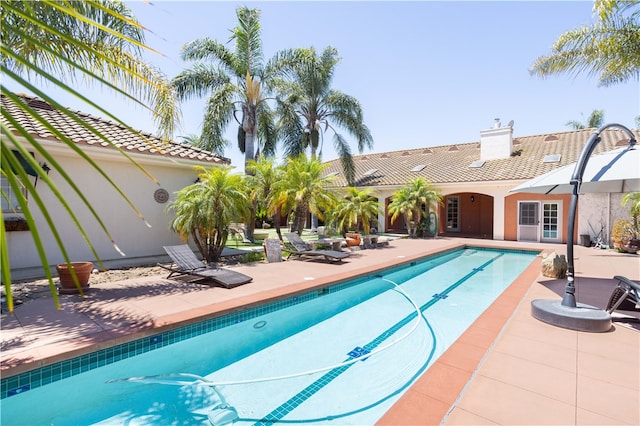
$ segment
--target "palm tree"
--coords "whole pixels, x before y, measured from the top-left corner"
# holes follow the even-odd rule
[[[172,80],[180,100],[203,96],[209,92],[203,123],[202,133],[199,146],[213,152],[222,152],[227,143],[223,136],[224,131],[233,118],[238,122],[238,144],[240,151],[245,154],[245,174],[250,161],[256,158],[256,140],[263,140],[262,154],[269,155],[275,153],[276,141],[276,132],[272,114],[264,96],[264,85],[272,73],[270,64],[264,65],[258,10],[240,6],[236,11],[239,24],[233,29],[231,40],[235,41],[235,51],[228,49],[224,44],[209,38],[198,39],[186,44],[182,50],[182,59],[186,61],[196,61],[191,67],[183,71]],[[203,60],[209,60],[212,64],[206,64]]]
[[[297,233],[301,235],[303,230],[307,215],[310,212],[322,218],[325,210],[336,203],[336,195],[329,188],[334,180],[334,176],[323,176],[326,166],[317,159],[310,159],[302,155],[295,158],[288,158],[284,165],[285,171],[284,176],[275,187],[274,204],[284,211],[288,212],[293,211],[295,219],[294,228]]]
[[[394,222],[400,215],[403,217],[404,221],[408,228],[408,233],[411,234],[410,224],[414,209],[415,209],[415,202],[412,197],[410,189],[408,186],[404,186],[396,191],[393,195],[391,201],[388,206],[388,210],[391,215],[391,221]]]
[[[141,51],[148,49],[144,44],[143,27],[138,23],[125,3],[107,0],[89,2],[25,1],[4,0],[2,4],[0,37],[2,41],[0,72],[4,77],[11,79],[75,120],[75,115],[58,103],[55,98],[33,84],[34,80],[66,91],[132,131],[123,121],[95,103],[73,87],[79,78],[89,84],[97,84],[151,110],[161,135],[166,138],[171,137],[179,114],[175,106],[173,88],[160,72],[141,60]],[[99,260],[98,256],[76,215],[42,167],[29,153],[27,147],[38,152],[79,196],[109,239],[114,241],[99,216],[64,170],[50,155],[48,149],[32,137],[29,132],[2,110],[3,119],[12,126],[1,123],[1,177],[17,195],[19,204],[32,236],[57,307],[59,308],[57,294],[33,211],[34,207],[41,212],[65,260],[70,263],[63,241],[46,209],[45,204],[21,167],[14,150],[38,173],[38,179],[46,184],[62,204],[85,238],[92,253]],[[1,273],[6,293],[9,311],[13,310],[10,267],[4,223],[0,228]],[[19,100],[17,96],[1,87],[2,93],[39,122],[67,146],[76,149],[75,143],[57,131],[53,125]],[[77,150],[80,155],[119,192],[141,218],[141,214],[104,171],[81,150]],[[136,166],[151,179],[156,180],[124,152],[93,128],[88,129],[128,158]],[[1,196],[7,196],[3,188]],[[28,193],[29,203],[23,189]],[[78,123],[83,126],[89,126],[83,122]]]
[[[181,143],[196,146],[200,146],[200,135],[195,134],[191,133],[192,134],[183,135],[178,137],[181,139]]]
[[[388,207],[389,211],[392,215],[391,220],[394,221],[402,213],[408,226],[413,222],[414,226],[409,228],[409,233],[412,237],[416,235],[417,227],[424,215],[428,215],[431,207],[437,207],[437,205],[442,203],[442,195],[425,178],[419,177],[409,181],[407,185],[401,188],[393,194],[392,201]]]
[[[297,49],[287,55],[296,59],[288,63],[286,70],[286,80],[278,80],[274,85],[282,95],[278,101],[278,112],[286,156],[297,156],[309,149],[312,158],[321,157],[324,134],[330,129],[333,133],[333,145],[340,158],[347,181],[352,185],[355,175],[355,168],[350,147],[346,139],[336,129],[341,127],[357,139],[358,152],[362,153],[365,147],[372,149],[373,140],[368,128],[364,123],[362,108],[356,99],[332,88],[331,86],[336,64],[340,61],[336,48],[328,47],[318,56],[314,48]]]
[[[339,200],[337,204],[333,209],[333,216],[336,227],[342,233],[354,228],[355,232],[359,232],[362,225],[365,234],[369,234],[372,222],[377,219],[380,209],[377,198],[373,194],[373,190],[369,188],[359,189],[355,187],[347,187],[345,196]]]
[[[590,115],[586,123],[586,124],[579,121],[573,120],[567,122],[566,125],[576,130],[579,130],[587,128],[597,128],[601,127],[604,123],[604,110],[594,110]]]
[[[545,77],[553,74],[568,73],[576,75],[583,72],[597,76],[600,85],[607,86],[628,81],[632,79],[638,79],[640,68],[640,27],[639,23],[640,11],[638,0],[614,0],[608,1],[594,0],[595,23],[568,31],[561,35],[552,48],[552,54],[538,58],[531,67],[530,74]]]
[[[282,240],[280,221],[281,213],[280,207],[275,202],[275,189],[278,183],[283,179],[284,169],[275,165],[275,160],[272,158],[266,158],[261,155],[257,161],[251,161],[248,166],[250,174],[246,178],[251,200],[256,202],[259,210],[263,210],[272,218],[278,237]]]
[[[178,191],[176,200],[167,206],[167,210],[175,212],[175,216],[171,223],[171,229],[179,234],[184,241],[191,237],[205,260],[209,263],[219,260],[228,237],[230,223],[239,221],[245,217],[248,211],[248,204],[244,189],[243,176],[230,173],[231,168],[218,168],[206,169],[199,167],[199,181]]]

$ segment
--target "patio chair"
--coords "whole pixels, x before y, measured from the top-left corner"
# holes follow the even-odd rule
[[[289,252],[287,259],[293,256],[301,258],[322,258],[328,262],[340,262],[345,258],[349,257],[349,253],[335,250],[322,250],[318,249],[314,250],[309,248],[304,240],[296,233],[286,233],[285,236],[289,242],[286,247],[285,250]]]
[[[208,266],[198,259],[194,253],[188,245],[167,246],[163,247],[166,252],[172,260],[173,264],[169,266],[161,264],[158,265],[170,271],[169,278],[175,274],[193,276],[202,279],[211,281],[226,288],[233,288],[248,283],[252,281],[252,277],[246,275],[229,269]]]
[[[611,295],[605,310],[610,314],[617,309],[624,310],[640,310],[640,285],[623,276],[613,276],[618,282],[618,284]]]

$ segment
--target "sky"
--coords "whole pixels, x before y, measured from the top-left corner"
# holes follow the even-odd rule
[[[227,44],[232,51],[236,45],[229,41],[231,30],[237,23],[236,8],[243,6],[260,9],[264,57],[269,60],[278,50],[301,47],[313,47],[319,52],[329,45],[335,47],[342,59],[336,67],[332,87],[359,100],[374,141],[373,150],[365,149],[363,154],[479,141],[480,131],[491,128],[498,117],[503,125],[514,120],[514,137],[568,131],[567,121],[586,122],[592,110],[604,110],[604,123],[616,122],[635,129],[635,117],[640,115],[640,89],[638,81],[600,88],[596,76],[563,74],[542,78],[530,75],[529,70],[536,58],[550,53],[553,43],[565,32],[591,23],[593,1],[519,1],[410,1],[406,2],[364,1],[281,1],[259,2],[205,1],[128,1],[138,21],[147,28],[146,44],[163,54],[145,52],[145,59],[171,79],[193,63],[181,61],[180,51],[184,43],[207,36]],[[156,133],[150,112],[119,99],[115,94],[95,88],[81,89],[134,128]],[[200,133],[206,98],[195,98],[181,104],[182,122],[175,136]],[[236,148],[237,124],[231,123],[227,137],[231,141],[224,153],[239,170],[243,169],[244,157]],[[61,94],[58,99],[63,105],[89,113],[95,113],[79,101]],[[336,158],[330,131],[323,145],[323,161]],[[356,141],[346,131],[340,130],[351,144],[354,154],[358,154]],[[7,81],[7,88],[20,92],[25,91]]]

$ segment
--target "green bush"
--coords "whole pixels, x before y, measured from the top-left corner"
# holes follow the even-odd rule
[[[240,263],[250,263],[263,261],[265,258],[264,252],[260,251],[255,251],[244,255],[239,259]]]

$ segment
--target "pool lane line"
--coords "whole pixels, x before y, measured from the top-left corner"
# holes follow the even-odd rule
[[[279,422],[288,414],[332,381],[349,368],[356,363],[352,363],[331,370],[329,371],[268,414],[254,423],[254,426],[270,425]],[[383,342],[412,320],[418,313],[412,312],[373,340],[362,347],[367,350],[372,351]],[[488,260],[479,267],[474,268],[467,274],[446,288],[440,295],[447,295],[462,284],[499,258],[505,254],[500,252],[498,255]],[[353,414],[355,412],[349,412],[336,415],[330,415],[322,419],[304,420],[291,420],[282,422],[291,422],[302,423],[306,421],[329,420],[338,418]],[[432,348],[428,357],[423,366],[426,367],[431,360],[435,352],[435,335],[427,319],[422,315],[430,330],[434,341]],[[440,297],[434,297],[420,307],[422,313],[439,301],[444,299]],[[394,395],[397,391],[386,397],[357,411],[361,411],[374,406]],[[355,358],[349,357],[343,362],[349,362]],[[407,383],[407,384],[412,382],[415,376]],[[238,419],[246,421],[250,419]],[[403,387],[397,390],[400,391]]]

